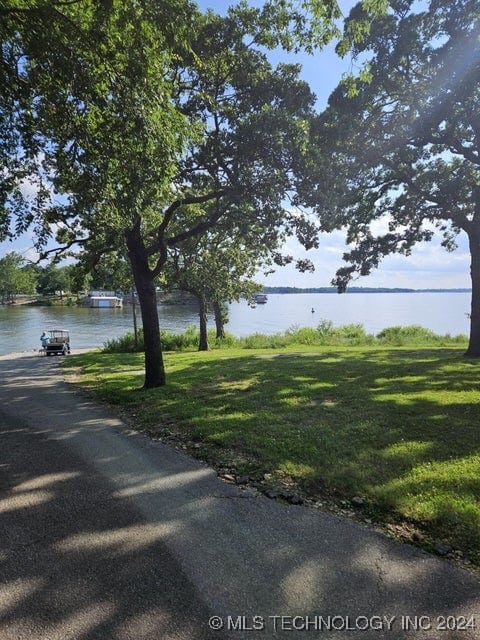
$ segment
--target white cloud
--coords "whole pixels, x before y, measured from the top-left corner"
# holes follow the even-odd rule
[[[386,257],[377,269],[369,276],[361,278],[352,283],[356,286],[373,287],[396,287],[420,289],[427,288],[467,288],[471,286],[469,273],[470,259],[466,235],[462,234],[458,238],[458,249],[450,254],[440,245],[441,239],[438,235],[431,242],[417,244],[410,256],[394,255]],[[290,238],[284,247],[295,259],[308,258],[315,264],[315,273],[300,274],[292,265],[277,268],[275,273],[268,276],[258,275],[258,281],[268,286],[322,287],[329,286],[338,268],[343,267],[342,255],[348,248],[345,243],[345,234],[339,230],[329,234],[320,234],[320,248],[306,252],[296,240]]]
[[[37,183],[32,179],[23,179],[20,183],[20,190],[24,198],[29,200],[34,199],[38,195],[39,187]]]

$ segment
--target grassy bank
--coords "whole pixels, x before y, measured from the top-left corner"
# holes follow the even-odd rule
[[[367,333],[362,324],[352,324],[335,327],[331,321],[323,320],[316,327],[291,327],[285,331],[269,335],[258,333],[239,338],[227,333],[223,340],[215,340],[215,330],[208,331],[208,337],[211,348],[229,349],[233,348],[248,349],[280,349],[293,346],[389,346],[423,347],[428,346],[448,347],[457,346],[467,347],[468,337],[464,335],[452,336],[448,334],[441,336],[419,325],[387,327],[375,335]],[[182,333],[161,332],[162,347],[166,351],[174,351],[197,350],[199,342],[198,326],[191,326]],[[121,337],[107,341],[104,345],[104,350],[111,353],[119,353],[143,351],[143,334],[140,328],[136,343],[134,333],[128,333]]]
[[[233,347],[206,352],[166,353],[168,384],[165,388],[138,393],[143,380],[143,358],[141,354],[95,353],[68,359],[66,366],[82,372],[80,383],[117,409],[136,428],[188,450],[218,468],[235,475],[248,475],[262,487],[295,490],[318,506],[360,518],[432,550],[439,540],[451,545],[458,555],[480,567],[480,442],[479,431],[480,387],[478,362],[462,358],[463,349],[430,347],[411,349],[375,346],[356,347],[296,345],[274,350]],[[351,507],[352,497],[363,498],[358,509]]]

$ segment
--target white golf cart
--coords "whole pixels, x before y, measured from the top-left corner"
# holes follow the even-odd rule
[[[48,342],[43,348],[44,353],[46,356],[57,355],[64,355],[70,354],[70,346],[69,331],[62,329],[48,330]]]

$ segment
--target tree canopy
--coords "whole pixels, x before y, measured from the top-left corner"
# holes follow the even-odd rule
[[[250,237],[229,228],[225,229],[221,224],[199,237],[193,238],[172,250],[165,272],[167,285],[188,292],[194,296],[198,302],[200,321],[199,350],[209,349],[207,331],[207,306],[209,302],[213,307],[217,329],[217,337],[224,336],[224,303],[238,300],[243,296],[249,297],[261,288],[253,279],[261,265],[270,260],[271,246],[265,244],[264,234],[253,233]]]
[[[259,9],[242,2],[222,17],[210,12],[202,14],[190,0],[153,1],[119,0],[11,0],[0,8],[1,65],[0,120],[0,239],[11,237],[33,227],[37,245],[44,255],[80,255],[84,263],[93,266],[108,251],[127,253],[142,311],[145,345],[146,388],[165,383],[154,284],[165,265],[170,250],[226,221],[234,233],[268,232],[273,248],[284,234],[297,233],[307,248],[315,245],[314,226],[290,209],[305,162],[314,95],[300,78],[297,65],[270,65],[266,52],[270,48],[315,50],[336,34],[335,20],[340,14],[335,0],[267,0]],[[384,4],[384,0],[363,0],[368,11]],[[59,245],[52,250],[47,243],[53,236]]]
[[[469,355],[480,356],[480,19],[476,0],[431,0],[423,11],[415,10],[416,3],[411,0],[392,0],[390,11],[372,22],[368,35],[353,44],[354,52],[365,63],[363,79],[340,84],[330,97],[328,107],[317,119],[313,129],[314,145],[311,160],[317,178],[305,184],[305,201],[316,208],[322,229],[346,228],[350,248],[344,255],[347,265],[339,269],[335,282],[343,290],[354,276],[369,274],[387,254],[398,252],[408,255],[416,242],[431,239],[434,232],[442,233],[445,249],[454,250],[456,236],[462,231],[468,236],[472,260],[471,273],[473,290]],[[364,16],[362,6],[352,9],[349,21],[361,21]]]
[[[33,269],[25,261],[22,255],[16,252],[10,252],[0,259],[0,302],[5,303],[12,302],[17,294],[30,294],[35,293],[36,275]]]

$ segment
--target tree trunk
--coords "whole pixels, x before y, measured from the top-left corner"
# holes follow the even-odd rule
[[[138,333],[137,318],[136,309],[135,292],[133,288],[132,287],[131,294],[131,300],[133,317],[134,335],[134,347],[135,351],[138,351]]]
[[[199,345],[198,351],[208,351],[209,349],[207,327],[207,306],[204,293],[196,293],[199,304],[199,315],[200,321],[199,326],[200,330]]]
[[[475,216],[468,231],[469,244],[471,259],[471,271],[472,292],[470,322],[470,332],[469,345],[465,355],[471,357],[480,357],[480,216]]]
[[[225,339],[224,319],[223,317],[222,304],[215,300],[214,299],[213,304],[214,315],[216,327],[216,339]]]
[[[145,361],[145,374],[144,389],[160,387],[166,384],[166,378],[161,345],[158,313],[156,291],[153,276],[148,264],[148,260],[139,233],[132,232],[127,235],[128,252],[138,296],[143,326]]]

